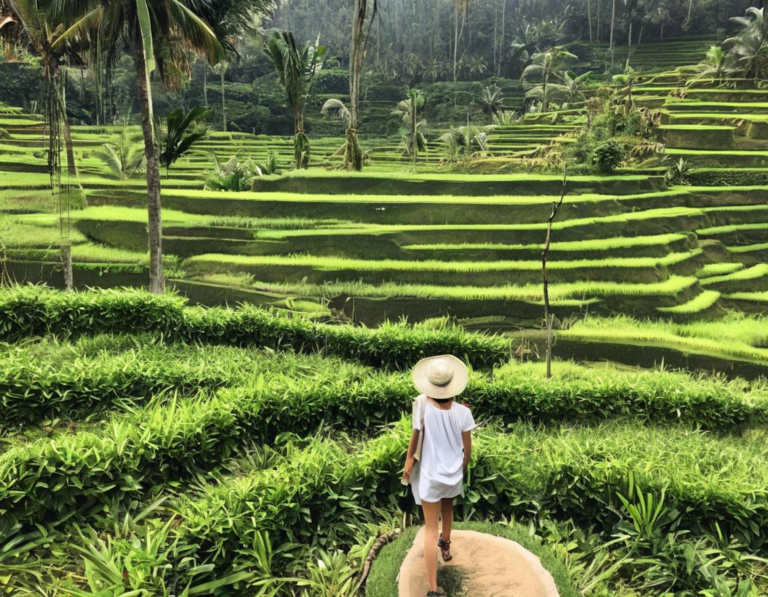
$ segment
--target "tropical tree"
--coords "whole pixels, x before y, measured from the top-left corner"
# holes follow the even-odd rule
[[[618,93],[622,98],[627,97],[630,111],[635,111],[634,93],[634,89],[637,83],[637,73],[631,66],[627,65],[624,72],[613,76],[612,79],[613,83],[619,86]]]
[[[427,147],[427,141],[423,131],[426,127],[426,121],[420,117],[425,104],[425,98],[417,89],[410,90],[406,99],[398,103],[392,114],[400,116],[403,122],[406,126],[406,133],[403,134],[402,141],[406,152],[410,157],[414,167],[420,151],[426,151]]]
[[[86,35],[98,38],[108,72],[126,50],[134,52],[141,111],[141,122],[145,154],[147,179],[150,292],[163,293],[164,281],[162,255],[162,228],[160,166],[153,111],[151,75],[157,68],[169,88],[178,85],[180,74],[187,63],[186,49],[193,49],[208,56],[210,62],[215,63],[223,58],[224,50],[209,25],[196,10],[209,0],[86,0],[82,2],[61,3],[67,21],[72,24],[59,40],[64,40]]]
[[[548,108],[552,89],[551,84],[562,80],[567,68],[568,61],[578,59],[575,55],[569,52],[563,46],[556,46],[544,52],[537,53],[532,56],[532,64],[526,67],[521,78],[523,83],[530,85],[529,79],[534,78],[539,79],[542,83],[533,87],[527,92],[526,97],[535,99],[541,102],[541,111],[546,112]]]
[[[358,171],[362,170],[363,164],[363,154],[359,142],[360,119],[359,114],[360,88],[360,80],[365,52],[370,32],[378,11],[378,5],[377,0],[354,0],[352,26],[352,34],[350,50],[350,103],[349,110],[350,114],[346,137],[344,164],[346,168],[352,168]]]
[[[487,133],[478,127],[469,125],[453,129],[440,136],[439,140],[443,145],[445,149],[449,160],[454,161],[461,159],[486,158],[490,153]]]
[[[722,46],[713,45],[709,49],[704,60],[699,65],[700,71],[694,79],[711,78],[721,82],[733,69],[733,55],[729,54]]]
[[[492,116],[498,113],[502,107],[502,102],[504,95],[502,90],[495,84],[483,88],[478,99],[478,103],[484,112]]]
[[[723,45],[730,47],[729,52],[734,62],[747,77],[756,77],[759,73],[768,53],[768,22],[766,22],[764,8],[749,7],[747,11],[747,17],[734,17],[730,19],[741,27],[741,31],[737,35],[726,40]]]
[[[59,200],[59,228],[62,236],[60,248],[66,290],[74,288],[70,238],[69,200],[70,184],[66,185],[66,203],[62,192],[61,169],[62,135],[67,162],[67,172],[69,176],[77,176],[72,139],[62,87],[61,71],[64,62],[82,64],[81,53],[83,45],[79,40],[70,40],[61,44],[64,25],[55,0],[0,0],[0,35],[8,46],[21,46],[30,50],[40,58],[44,80],[44,111],[48,141],[47,155],[51,189]]]
[[[565,105],[572,105],[577,102],[585,100],[584,85],[590,78],[592,72],[586,72],[581,75],[577,75],[567,70],[562,76],[562,83],[558,86],[558,93]]]
[[[60,152],[59,141],[64,135],[68,174],[76,176],[76,167],[72,140],[61,88],[61,68],[64,61],[82,64],[81,47],[72,43],[58,44],[54,45],[61,35],[63,28],[60,15],[56,13],[56,6],[54,0],[0,0],[0,15],[6,15],[0,19],[0,32],[6,42],[27,47],[40,58],[45,82],[45,114],[48,131],[49,149],[49,167],[53,170],[58,166]]]
[[[510,126],[516,123],[520,120],[520,115],[516,111],[512,110],[503,110],[493,115],[493,124],[496,126]]]
[[[159,157],[161,163],[166,169],[166,177],[172,164],[189,152],[193,145],[205,138],[208,130],[200,127],[200,123],[211,118],[213,114],[212,110],[202,107],[195,107],[186,112],[181,108],[174,110],[167,116],[165,129],[162,142],[162,151]]]
[[[95,152],[95,156],[103,161],[106,166],[116,178],[123,180],[129,179],[132,175],[141,170],[144,164],[144,155],[142,146],[129,134],[127,126],[124,126],[120,136],[112,142],[104,144],[102,150]]]
[[[325,50],[319,43],[319,37],[315,44],[307,43],[303,48],[299,48],[292,33],[287,31],[274,31],[267,41],[264,52],[274,66],[276,73],[285,93],[293,117],[294,129],[294,160],[297,168],[307,168],[310,160],[310,147],[309,140],[304,130],[304,121],[306,102],[316,75],[322,67]]]

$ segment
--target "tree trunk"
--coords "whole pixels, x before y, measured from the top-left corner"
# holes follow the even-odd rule
[[[204,62],[203,73],[203,85],[204,105],[207,109],[209,107],[208,90],[208,70],[209,66],[207,62]]]
[[[499,61],[497,73],[497,76],[501,76],[501,72],[505,54],[506,56],[505,39],[506,17],[506,10],[507,0],[502,0],[502,14],[501,31],[500,40]]]
[[[457,79],[457,64],[458,50],[459,24],[459,5],[458,0],[454,0],[454,36],[453,59],[453,81],[455,82]]]
[[[613,52],[614,46],[614,37],[615,27],[616,5],[616,0],[612,0],[612,5],[611,26],[610,33],[610,40],[609,47]]]
[[[161,183],[158,155],[156,144],[152,114],[152,98],[151,85],[141,44],[137,46],[139,55],[136,62],[137,74],[137,81],[141,110],[141,123],[144,142],[146,165],[148,220],[149,251],[150,255],[149,272],[150,276],[149,291],[160,295],[164,290],[164,281],[162,251]]]
[[[601,20],[601,10],[602,0],[597,0],[597,36],[596,34],[597,41],[600,41],[602,29],[601,28],[602,23]]]
[[[68,120],[66,102],[66,88],[63,84],[60,92],[54,78],[51,83],[54,87],[61,117],[60,119],[61,131],[64,137],[66,158],[67,158],[67,173],[71,176],[77,176],[77,172],[72,140],[71,133],[71,128]],[[58,76],[58,66],[56,66],[53,74],[53,78]]]
[[[550,303],[547,271],[548,255],[550,249],[553,223],[557,216],[564,199],[567,187],[567,174],[568,170],[566,165],[563,171],[563,180],[561,196],[559,202],[552,202],[552,210],[547,222],[547,231],[544,248],[542,255],[542,271],[543,293],[545,316],[545,324],[547,333],[546,338],[546,376],[549,380],[552,376],[551,367],[553,338],[554,316],[550,312]]]
[[[359,142],[360,119],[359,114],[360,88],[360,80],[366,45],[373,19],[376,15],[377,5],[376,0],[373,0],[371,20],[368,20],[368,0],[355,0],[353,8],[353,23],[350,50],[350,122],[346,137],[345,168],[352,168],[357,171],[361,171],[363,167],[362,151]],[[367,28],[366,23],[371,23]]]
[[[71,245],[67,242],[60,246],[60,253],[62,262],[65,290],[70,293],[74,288],[73,279],[73,269],[71,249]]]
[[[221,77],[221,87],[222,109],[222,121],[223,131],[227,131],[226,101],[225,94],[225,75],[226,63],[222,62],[220,63]]]
[[[590,43],[593,42],[592,14],[591,1],[592,0],[587,0],[587,11],[588,19],[589,33],[589,37]]]
[[[686,28],[690,26],[691,20],[692,18],[693,0],[689,0],[689,3],[687,17],[685,22],[684,23],[684,28]]]
[[[542,93],[542,107],[541,112],[543,113],[547,111],[548,105],[548,99],[547,95],[548,87],[548,82],[550,70],[550,65],[545,63],[545,67],[543,80]]]

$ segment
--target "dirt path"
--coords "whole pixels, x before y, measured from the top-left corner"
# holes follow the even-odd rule
[[[558,591],[551,576],[540,563],[538,558],[517,543],[510,540],[473,531],[454,530],[452,534],[452,562],[443,563],[438,551],[439,566],[459,566],[466,574],[464,586],[466,594],[472,597],[558,597]],[[428,591],[423,555],[423,542],[424,528],[419,532],[401,567],[399,577],[399,597],[425,597]]]

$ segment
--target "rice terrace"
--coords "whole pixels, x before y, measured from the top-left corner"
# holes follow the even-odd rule
[[[0,594],[13,596],[214,597],[758,597],[768,594],[768,21],[762,0],[25,0],[0,0]],[[456,450],[453,482],[429,476]]]

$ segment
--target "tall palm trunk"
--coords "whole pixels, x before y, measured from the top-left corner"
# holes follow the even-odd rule
[[[66,88],[64,85],[63,92],[59,97],[60,102],[61,100],[61,108],[62,118],[61,122],[64,139],[67,164],[67,171],[69,176],[77,176],[77,170],[74,155],[73,142],[71,134],[71,129],[67,114],[66,99]]]
[[[611,61],[613,65],[614,47],[615,17],[616,13],[616,0],[613,0],[612,5],[611,27],[610,32],[610,40],[609,47],[611,51]]]
[[[506,16],[506,8],[507,0],[502,0],[502,16],[500,36],[499,57],[499,61],[497,71],[497,77],[500,77],[506,51],[505,42]]]
[[[354,0],[353,24],[350,51],[350,120],[348,129],[346,133],[345,160],[345,168],[352,168],[357,171],[361,171],[363,167],[363,156],[359,141],[360,117],[359,118],[360,81],[362,66],[369,32],[372,25],[372,19],[376,17],[377,1],[373,0],[372,14],[370,24],[366,27],[368,20],[368,0]]]
[[[542,92],[542,113],[546,112],[548,107],[548,83],[550,74],[551,64],[549,61],[545,61],[544,70]]]
[[[203,89],[204,105],[207,109],[209,107],[208,90],[208,70],[209,66],[207,62],[204,62],[203,73]]]
[[[226,64],[223,62],[221,62],[220,67],[221,75],[220,80],[221,88],[222,110],[222,123],[223,131],[227,131],[226,101],[225,92],[225,72]]]
[[[164,290],[164,280],[162,256],[161,180],[152,113],[152,102],[151,85],[141,44],[137,44],[140,52],[136,62],[138,87],[141,110],[141,123],[144,142],[146,164],[149,249],[150,257],[149,270],[150,278],[149,291],[160,295]]]
[[[587,0],[587,11],[588,19],[589,35],[589,39],[591,43],[593,40],[592,13],[591,0]]]

